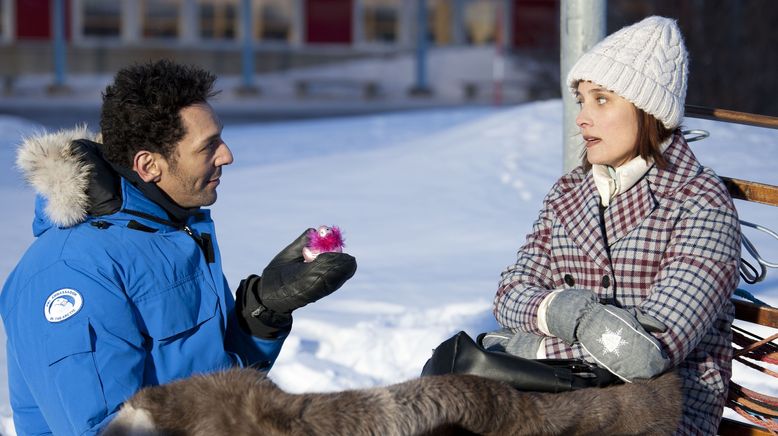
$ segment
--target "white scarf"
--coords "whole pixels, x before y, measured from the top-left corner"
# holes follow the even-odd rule
[[[637,156],[628,162],[616,168],[606,165],[596,164],[592,165],[592,173],[596,187],[600,195],[602,205],[607,207],[618,194],[625,192],[637,183],[650,168],[653,162],[647,161],[641,157]],[[663,153],[672,141],[672,136],[660,144],[660,152]]]

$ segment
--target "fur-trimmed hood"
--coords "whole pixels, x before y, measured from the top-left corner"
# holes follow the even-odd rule
[[[88,130],[83,124],[72,129],[65,129],[52,133],[45,133],[24,138],[17,152],[16,165],[39,196],[37,204],[42,206],[46,217],[36,216],[36,220],[44,219],[54,225],[61,227],[69,227],[84,221],[87,217],[90,201],[88,190],[95,164],[89,159],[85,150],[75,141],[81,139],[99,142],[100,136]],[[41,212],[36,209],[36,215]]]
[[[127,207],[144,209],[152,202],[160,221],[177,228],[200,208],[183,208],[166,195],[155,183],[143,181],[132,169],[110,163],[104,158],[100,149],[101,136],[89,131],[84,125],[72,129],[26,137],[18,150],[16,164],[37,194],[33,232],[37,236],[53,226],[68,228],[83,222],[90,217],[99,217],[113,214]],[[132,199],[123,197],[122,179],[135,188],[138,194]]]

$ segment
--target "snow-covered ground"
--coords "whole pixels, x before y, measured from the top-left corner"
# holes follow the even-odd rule
[[[225,170],[218,201],[213,207],[226,273],[233,286],[248,274],[260,272],[276,252],[308,227],[334,223],[344,229],[348,251],[358,259],[359,268],[354,278],[335,294],[295,312],[294,328],[270,376],[289,392],[328,391],[393,383],[417,376],[434,346],[461,329],[473,334],[496,327],[490,308],[500,271],[510,263],[539,210],[544,195],[562,171],[561,101],[555,100],[500,109],[444,109],[321,120],[227,126],[223,135],[235,154],[235,165]],[[710,130],[711,138],[691,145],[702,162],[723,175],[733,175],[778,185],[778,135],[774,131],[742,126],[728,126],[706,121],[686,120],[686,127]],[[4,281],[32,238],[30,230],[33,196],[12,167],[15,144],[40,127],[16,118],[0,117],[0,193],[5,211],[0,234],[4,249],[0,261],[0,282]],[[0,413],[2,434],[13,434],[3,351],[0,355]],[[775,209],[738,203],[742,218],[770,226],[775,222]],[[778,305],[778,275],[750,289],[769,304]],[[750,232],[765,258],[778,260],[778,242]],[[738,366],[735,376],[764,391],[778,393],[778,384],[766,385]]]

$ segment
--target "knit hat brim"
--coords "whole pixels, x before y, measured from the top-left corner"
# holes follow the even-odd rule
[[[683,115],[684,101],[663,86],[657,83],[652,79],[641,74],[628,65],[623,64],[595,53],[589,53],[583,56],[569,73],[567,77],[567,82],[574,96],[577,92],[577,86],[580,81],[589,81],[597,84],[621,96],[661,121],[665,127],[671,130],[679,126]]]

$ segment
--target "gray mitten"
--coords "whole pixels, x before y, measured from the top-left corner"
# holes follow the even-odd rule
[[[581,319],[595,307],[600,305],[598,297],[593,291],[586,289],[567,289],[556,294],[551,301],[546,311],[546,324],[551,334],[565,341],[568,345],[572,345],[576,340],[576,331]]]
[[[515,333],[508,329],[501,329],[496,331],[487,333],[481,338],[481,345],[488,351],[501,351],[516,356],[529,359],[536,359],[538,350],[541,344],[543,337],[535,334],[519,331]]]
[[[657,319],[643,313],[639,310],[635,308],[631,308],[629,311],[637,320],[640,324],[647,332],[652,333],[664,333],[667,329],[666,325],[661,322]]]
[[[577,330],[577,339],[588,353],[601,365],[627,382],[637,379],[648,379],[661,373],[670,366],[671,362],[664,352],[658,340],[648,333],[636,316],[624,309],[609,305],[596,304],[580,320]],[[642,323],[655,330],[662,331],[666,328],[661,322],[638,311],[634,311],[642,318]]]

